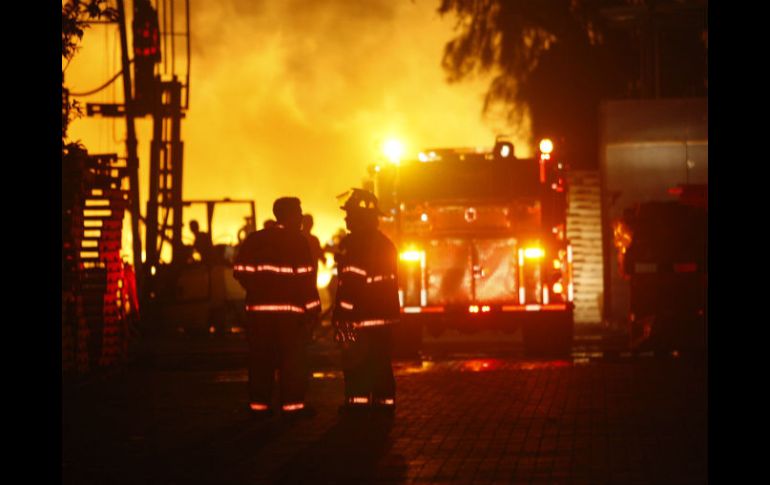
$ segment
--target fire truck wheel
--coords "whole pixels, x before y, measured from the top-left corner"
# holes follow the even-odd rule
[[[571,318],[562,317],[552,319],[528,322],[524,323],[522,327],[522,332],[524,348],[526,355],[533,357],[569,357],[572,349],[573,333],[573,326]]]
[[[427,324],[426,327],[427,332],[433,337],[436,338],[440,337],[444,332],[445,330],[441,325],[431,324]]]
[[[219,334],[224,330],[225,324],[228,320],[228,308],[224,305],[213,308],[209,311],[208,326],[206,330],[210,333],[214,333]]]
[[[395,327],[393,333],[393,347],[394,355],[401,357],[413,357],[419,354],[422,346],[422,324],[416,322],[400,323]]]

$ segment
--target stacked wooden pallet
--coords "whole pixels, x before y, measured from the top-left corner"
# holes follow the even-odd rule
[[[123,218],[129,194],[121,186],[127,171],[115,155],[89,155],[83,150],[74,150],[64,159],[63,178],[63,201],[62,342],[63,370],[84,373],[101,366],[108,366],[121,362],[126,355],[128,333],[125,316],[125,286],[123,264],[120,256]]]

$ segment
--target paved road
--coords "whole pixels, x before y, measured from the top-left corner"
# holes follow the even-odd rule
[[[66,385],[63,403],[63,479],[67,484],[170,484],[355,483],[600,483],[699,484],[707,482],[707,416],[705,359],[701,356],[634,356],[578,342],[572,360],[532,360],[498,345],[437,346],[421,360],[396,362],[398,406],[394,419],[372,416],[341,418],[336,411],[342,395],[342,380],[332,348],[316,352],[308,399],[319,411],[314,418],[291,421],[280,418],[257,422],[246,413],[246,373],[239,361],[243,343],[233,338],[211,352],[211,346],[165,342],[151,359],[142,359],[120,371],[82,385]]]

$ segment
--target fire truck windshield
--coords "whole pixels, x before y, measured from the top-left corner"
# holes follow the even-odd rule
[[[534,160],[520,160],[448,161],[403,164],[399,169],[396,193],[399,200],[404,202],[421,201],[438,201],[442,200],[453,201],[463,200],[484,201],[509,201],[523,197],[535,197],[539,194],[540,186],[538,182],[538,165]]]

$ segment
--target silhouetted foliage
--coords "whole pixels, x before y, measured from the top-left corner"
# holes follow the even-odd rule
[[[85,29],[89,27],[89,22],[96,20],[117,20],[118,16],[118,11],[114,8],[106,5],[107,0],[89,0],[85,1],[77,0],[67,0],[62,6],[62,57],[69,60],[76,52],[78,48],[78,44],[84,35]]]
[[[660,96],[706,95],[706,0],[442,0],[438,12],[442,15],[455,15],[457,35],[446,44],[442,64],[451,83],[479,74],[493,74],[483,105],[485,113],[496,103],[507,105],[510,121],[520,122],[522,101],[531,107],[534,136],[565,136],[575,159],[595,159],[598,103],[601,99],[651,95],[650,61],[651,32],[655,32],[660,46],[659,70]]]
[[[106,5],[107,0],[68,0],[62,4],[62,57],[69,63],[79,48],[79,43],[82,39],[86,29],[89,27],[89,23],[95,20],[105,20],[114,21],[118,19],[118,11],[114,8]],[[76,100],[65,100],[66,106],[63,106],[62,133],[62,143],[66,137],[67,127],[72,120],[82,116],[82,108]],[[62,88],[64,91],[64,73],[68,64],[62,69]]]
[[[558,42],[582,40],[592,28],[592,23],[586,20],[580,3],[567,0],[514,1],[494,0],[443,0],[439,9],[440,14],[454,13],[458,19],[456,28],[461,32],[446,45],[442,64],[448,75],[450,81],[458,81],[476,72],[498,71],[491,84],[487,103],[499,98],[514,101],[517,97],[517,85],[525,83],[536,68],[542,55],[548,51]]]

